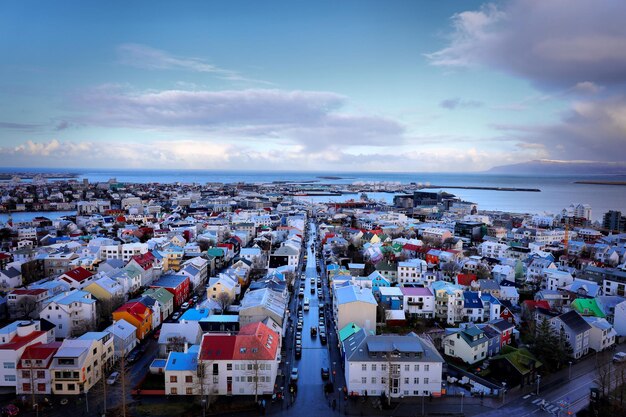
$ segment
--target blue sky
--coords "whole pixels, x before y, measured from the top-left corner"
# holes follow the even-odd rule
[[[0,166],[37,167],[263,169],[429,171],[479,171],[498,165],[537,159],[618,161],[615,150],[626,150],[626,32],[620,18],[626,14],[626,4],[617,0],[597,3],[580,0],[556,0],[548,4],[527,0],[510,0],[494,5],[479,1],[442,1],[432,2],[406,1],[335,1],[91,2],[6,1],[0,8]]]

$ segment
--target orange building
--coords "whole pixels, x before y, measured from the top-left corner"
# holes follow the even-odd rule
[[[137,339],[142,340],[151,331],[152,321],[152,311],[145,305],[137,301],[129,301],[113,312],[113,320],[115,321],[123,319],[132,324],[137,328],[136,333]]]

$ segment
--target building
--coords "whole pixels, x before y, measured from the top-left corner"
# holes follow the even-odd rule
[[[39,343],[28,346],[22,355],[18,363],[17,370],[17,378],[16,391],[17,395],[26,394],[48,395],[52,393],[52,376],[50,370],[53,358],[62,342],[53,342],[51,343]]]
[[[392,335],[370,335],[363,328],[344,339],[343,343],[345,376],[348,393],[377,396],[384,393],[393,398],[411,396],[428,396],[432,394],[440,394],[442,387],[442,368],[444,360],[430,343],[413,333],[404,336]]]
[[[178,308],[189,298],[190,292],[190,281],[188,277],[183,275],[165,275],[162,276],[151,284],[151,288],[163,288],[170,292],[174,297],[174,309]]]
[[[578,359],[587,354],[589,350],[591,327],[582,317],[580,314],[573,310],[553,317],[549,320],[552,327],[557,333],[563,332],[572,349],[572,358]]]
[[[56,325],[56,337],[61,339],[79,335],[87,331],[94,330],[97,323],[96,316],[96,301],[91,294],[85,291],[75,290],[61,293],[53,297],[48,300],[39,314],[40,319],[45,319]]]
[[[48,343],[48,335],[46,331],[42,330],[40,321],[16,321],[0,329],[0,361],[3,365],[0,369],[0,387],[16,387],[17,383],[17,365],[25,350],[31,345]]]
[[[113,339],[115,357],[118,358],[129,353],[137,346],[138,342],[136,335],[136,327],[130,323],[122,319],[115,322],[104,330],[108,332],[112,335]]]
[[[622,212],[618,211],[610,210],[603,215],[602,225],[604,229],[615,232],[626,232],[626,217],[622,216]]]
[[[617,332],[609,322],[603,318],[593,317],[584,317],[584,319],[591,327],[589,335],[589,348],[593,349],[596,353],[607,349],[615,345],[616,341]]]
[[[404,295],[404,309],[407,315],[416,318],[434,318],[435,314],[435,297],[430,288],[424,287],[401,287],[402,294]]]
[[[81,290],[91,283],[95,275],[95,274],[82,267],[78,267],[66,272],[61,275],[58,279],[64,281],[68,283],[71,289],[77,289]]]
[[[489,341],[484,331],[475,325],[469,325],[464,328],[456,329],[451,329],[452,333],[446,335],[443,339],[443,343],[445,354],[449,356],[459,358],[469,364],[480,362],[487,358],[488,346]]]
[[[152,311],[148,306],[136,301],[129,301],[114,311],[112,315],[114,321],[124,320],[133,325],[136,329],[136,336],[138,340],[143,340],[152,328]]]
[[[142,292],[142,297],[149,297],[153,299],[160,304],[160,322],[163,322],[174,313],[174,295],[165,288],[149,288],[143,294]]]
[[[376,331],[376,313],[377,303],[370,288],[362,288],[352,285],[339,286],[334,288],[333,309],[336,321],[336,330],[341,329],[350,323],[354,323],[366,331]]]
[[[77,395],[84,394],[99,381],[102,376],[101,362],[100,355],[97,354],[99,342],[95,340],[65,339],[54,356],[50,370],[52,377],[52,393],[56,395]]]
[[[198,393],[202,384],[206,391],[216,395],[264,395],[273,394],[279,363],[278,357],[280,350],[280,336],[271,330],[263,323],[253,323],[242,327],[238,334],[208,333],[203,335],[197,360],[197,369],[187,365],[182,369],[178,369],[173,361],[182,355],[176,352],[170,352],[167,363],[175,366],[165,368],[165,375],[166,395],[193,395]],[[201,385],[196,379],[201,376],[203,381]],[[184,360],[189,364],[193,360]]]

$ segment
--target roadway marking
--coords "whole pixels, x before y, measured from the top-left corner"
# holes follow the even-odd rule
[[[528,394],[522,397],[524,400],[528,399],[531,395],[532,394]]]
[[[538,398],[532,401],[532,403],[536,405],[542,401],[544,401],[540,398]]]

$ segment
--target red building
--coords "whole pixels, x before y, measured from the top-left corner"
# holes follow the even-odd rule
[[[173,275],[165,275],[161,277],[156,281],[151,284],[151,288],[164,288],[174,295],[174,307],[175,309],[179,307],[188,299],[190,290],[190,281],[188,277],[181,275]]]

